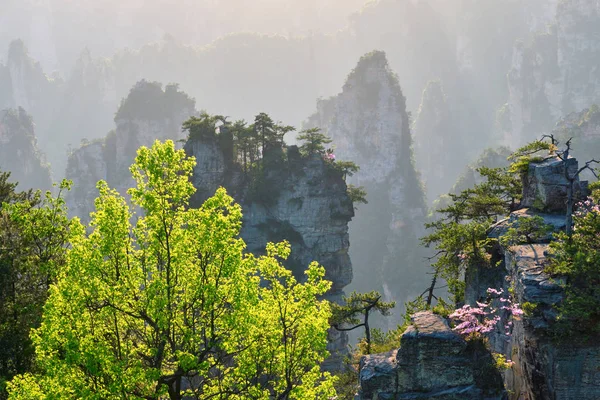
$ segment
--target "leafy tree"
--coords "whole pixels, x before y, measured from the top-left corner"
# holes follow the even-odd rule
[[[381,295],[375,291],[368,293],[360,293],[354,292],[348,297],[344,297],[344,305],[332,304],[332,314],[331,323],[334,328],[339,331],[349,331],[363,327],[365,331],[366,349],[366,353],[370,355],[371,349],[371,329],[369,325],[369,316],[371,312],[376,311],[385,316],[390,315],[390,310],[395,307],[395,302],[382,302]]]
[[[438,277],[446,281],[455,303],[462,302],[464,295],[464,283],[461,278],[463,272],[470,266],[490,265],[492,260],[490,254],[496,240],[488,237],[488,228],[500,218],[519,208],[522,194],[522,179],[520,170],[513,164],[507,168],[491,168],[483,167],[476,169],[484,181],[457,194],[449,193],[450,203],[437,211],[438,219],[426,224],[426,228],[431,229],[432,233],[422,238],[422,242],[426,247],[435,246],[436,254],[430,258],[434,272],[433,285],[428,289],[429,293],[427,304],[431,305],[435,283]],[[521,162],[521,157],[528,157],[528,150],[524,150],[521,155],[514,155]]]
[[[560,335],[564,335],[572,341],[572,332],[592,337],[600,334],[600,238],[598,234],[600,230],[600,207],[598,203],[600,199],[600,193],[597,189],[589,199],[580,204],[580,208],[574,216],[574,229],[570,235],[565,232],[557,233],[557,240],[550,244],[552,257],[549,258],[548,272],[554,275],[559,275],[565,278],[565,298],[558,308],[559,314],[555,331]]]
[[[347,187],[347,191],[348,195],[354,204],[360,203],[367,204],[368,204],[368,202],[366,198],[367,194],[363,187],[357,187],[351,184],[350,183]]]
[[[69,183],[65,181],[62,185],[58,197],[53,197],[49,191],[43,197],[41,192],[14,193],[15,184],[6,183],[10,174],[0,173],[0,375],[0,399],[6,398],[5,383],[15,375],[29,371],[33,368],[33,346],[29,337],[30,330],[39,326],[41,320],[42,308],[47,298],[48,287],[55,282],[59,270],[65,261],[66,245],[69,224],[61,190],[68,189]]]
[[[218,123],[223,121],[224,117],[218,115],[214,116],[209,114],[203,111],[199,117],[193,116],[183,123],[182,130],[188,132],[190,138],[206,138],[215,137],[217,131],[217,127]]]
[[[142,147],[131,170],[138,186],[129,190],[133,205],[144,210],[132,227],[133,207],[101,180],[90,227],[74,222],[70,232],[71,250],[46,303],[42,323],[32,334],[41,373],[19,375],[9,385],[10,398],[163,399],[201,398],[206,399],[324,399],[335,395],[332,378],[320,371],[319,364],[326,356],[329,303],[319,299],[331,286],[323,279],[324,269],[315,263],[308,266],[305,283],[298,283],[279,261],[290,255],[289,243],[268,244],[266,255],[258,258],[244,253],[245,244],[239,237],[242,216],[241,209],[222,188],[199,209],[189,209],[188,201],[195,189],[189,181],[195,161],[168,141],[164,145],[157,141],[151,149]]]
[[[360,170],[360,167],[355,163],[351,161],[336,161],[333,165],[335,169],[341,172],[345,181],[347,177],[350,177]]]
[[[333,141],[328,137],[322,133],[320,128],[312,128],[305,130],[301,131],[299,136],[296,138],[300,141],[304,142],[300,148],[301,152],[306,155],[313,154],[325,154],[325,145],[330,143]]]
[[[502,246],[507,247],[519,244],[528,244],[539,243],[552,235],[554,230],[554,226],[550,224],[546,224],[541,216],[536,215],[529,217],[523,217],[512,223],[506,233],[501,237],[500,242]]]
[[[256,116],[253,125],[256,133],[261,145],[261,154],[263,158],[267,149],[275,146],[279,138],[275,123],[269,115],[265,113],[261,113]]]
[[[541,162],[544,158],[544,156],[554,154],[557,149],[556,144],[553,139],[550,143],[545,141],[543,136],[542,140],[536,140],[520,148],[508,157],[508,159],[513,162],[510,167],[509,172],[521,174],[522,175],[527,173],[530,163],[535,162]]]

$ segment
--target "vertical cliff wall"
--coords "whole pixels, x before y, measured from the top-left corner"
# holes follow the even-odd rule
[[[243,222],[241,235],[247,245],[247,250],[255,254],[263,254],[266,243],[288,240],[292,247],[291,257],[285,263],[299,279],[303,279],[303,273],[311,261],[317,261],[326,268],[326,277],[333,285],[326,297],[331,301],[340,302],[345,288],[352,280],[353,275],[349,252],[350,243],[347,225],[354,215],[353,205],[347,193],[347,188],[341,173],[334,169],[331,162],[325,160],[319,155],[301,156],[296,146],[287,147],[282,155],[265,165],[260,185],[268,185],[262,188],[266,196],[255,196],[257,177],[251,173],[245,174],[237,164],[227,159],[217,138],[190,138],[184,147],[188,155],[194,156],[197,162],[192,180],[197,190],[192,206],[198,206],[220,186],[224,186],[243,208]],[[330,370],[340,369],[347,352],[348,338],[345,332],[330,330],[329,350],[332,354],[323,367]]]
[[[35,135],[33,119],[22,107],[16,109],[8,109],[0,111],[0,170],[11,172],[11,181],[19,183],[18,190],[35,189],[49,190],[52,186],[50,171],[44,156],[37,147],[37,140]]]
[[[598,63],[600,59],[600,43],[597,39],[600,34],[600,4],[594,0],[567,0],[559,2],[553,25],[546,31],[535,36],[529,41],[519,43],[515,48],[512,67],[508,75],[511,134],[506,138],[513,143],[521,144],[551,130],[554,122],[562,116],[574,111],[580,110],[600,101],[600,75],[598,71]]]
[[[412,141],[405,99],[397,79],[389,67],[384,52],[375,51],[362,57],[354,70],[350,73],[341,93],[331,98],[319,102],[317,112],[308,119],[306,125],[320,127],[333,139],[336,155],[339,159],[355,161],[360,167],[360,171],[348,180],[351,184],[365,187],[369,204],[360,206],[358,214],[350,226],[351,254],[354,266],[355,282],[352,287],[363,291],[378,290],[385,294],[387,299],[398,301],[400,306],[411,296],[418,295],[426,285],[422,259],[419,252],[418,239],[421,235],[425,212],[424,193],[416,173],[413,158]]]
[[[448,193],[452,187],[452,183],[456,181],[462,168],[468,152],[464,143],[464,138],[459,130],[440,81],[430,81],[424,91],[421,102],[413,127],[414,134],[416,167],[421,174],[429,203],[433,202],[438,196]]]

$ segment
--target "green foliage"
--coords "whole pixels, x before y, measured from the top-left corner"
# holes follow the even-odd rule
[[[221,116],[212,116],[203,111],[199,117],[193,116],[182,124],[182,131],[187,131],[190,139],[214,138],[217,134],[217,124],[225,119]]]
[[[538,303],[525,302],[520,305],[523,312],[525,316],[530,317],[534,314],[538,307]]]
[[[544,158],[540,153],[547,155],[553,154],[557,149],[555,144],[546,142],[542,140],[537,140],[526,145],[520,148],[509,157],[509,160],[513,161],[509,169],[509,173],[521,174],[519,175],[526,174],[531,163],[538,163],[544,160]]]
[[[284,398],[288,399],[329,398],[335,395],[332,377],[320,371],[319,365],[326,356],[328,321],[331,315],[329,303],[319,299],[331,286],[324,278],[325,270],[313,262],[306,271],[306,277],[301,284],[279,262],[290,255],[289,243],[268,244],[265,257],[244,254],[245,244],[239,237],[242,218],[241,207],[221,188],[198,209],[188,208],[188,202],[195,189],[189,181],[195,160],[176,150],[172,141],[162,144],[157,141],[151,149],[142,147],[131,170],[137,186],[129,190],[133,206],[101,180],[92,220],[88,227],[74,221],[69,232],[70,249],[64,266],[59,269],[44,310],[41,326],[32,332],[39,374],[20,374],[8,386],[11,399],[77,398],[94,399],[163,399],[200,398],[255,399]],[[144,213],[133,218],[136,205]]]
[[[574,217],[574,228],[571,238],[565,233],[559,233],[556,240],[550,244],[552,256],[547,269],[549,273],[565,277],[567,281],[564,285],[565,299],[558,307],[559,314],[556,326],[556,333],[569,337],[573,333],[592,336],[600,334],[600,235],[600,213],[597,205],[590,205],[589,209],[581,212]]]
[[[437,210],[438,219],[426,224],[426,228],[431,229],[432,233],[422,238],[422,242],[426,247],[435,246],[436,253],[432,265],[435,272],[448,283],[449,290],[455,302],[460,303],[464,295],[464,282],[461,277],[469,266],[493,266],[491,254],[497,240],[488,237],[488,228],[503,217],[519,208],[522,195],[522,164],[531,161],[531,154],[555,149],[554,144],[538,141],[520,149],[508,158],[515,161],[508,167],[489,168],[484,166],[476,169],[483,181],[456,194],[452,193],[448,194],[448,200],[443,208]],[[520,228],[515,225],[504,240],[505,245],[515,242],[535,240],[550,232],[550,228],[537,218],[522,222]]]
[[[520,218],[512,223],[507,231],[500,239],[500,244],[505,247],[508,247],[519,244],[530,244],[542,242],[551,235],[554,230],[554,226],[550,224],[545,224],[543,217],[535,215],[537,216],[527,216]]]
[[[340,172],[342,174],[344,181],[348,177],[350,177],[360,170],[360,167],[355,163],[351,161],[337,161],[332,164],[335,170]]]
[[[514,364],[514,362],[510,360],[507,360],[505,356],[503,354],[497,353],[492,353],[493,358],[494,358],[496,370],[503,371],[511,369]]]
[[[371,330],[369,324],[369,317],[371,312],[376,311],[385,316],[389,316],[391,309],[395,307],[395,302],[382,302],[381,294],[374,291],[369,293],[360,293],[354,292],[348,297],[344,297],[344,304],[340,305],[332,303],[332,308],[331,325],[336,329],[340,331],[349,331],[363,327],[365,330],[365,348],[366,354],[371,354]]]
[[[347,187],[347,191],[348,195],[353,203],[355,204],[359,203],[368,204],[368,202],[366,198],[367,194],[363,187],[357,187],[351,184],[350,183]]]
[[[300,146],[300,150],[303,155],[318,154],[324,155],[325,151],[325,145],[330,143],[333,141],[331,139],[322,133],[320,128],[313,128],[301,131],[300,134],[297,138],[298,141],[305,142]]]
[[[30,330],[39,326],[41,320],[42,308],[47,297],[48,288],[55,282],[61,268],[65,262],[69,223],[63,197],[63,191],[69,189],[70,183],[65,181],[60,185],[58,197],[53,197],[49,191],[42,196],[42,192],[14,193],[14,184],[7,184],[8,174],[2,173],[0,177],[0,399],[6,398],[6,393],[1,382],[9,381],[14,375],[30,371],[33,367],[34,348],[29,337]]]

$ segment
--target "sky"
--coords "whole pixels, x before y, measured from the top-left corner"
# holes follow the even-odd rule
[[[32,56],[40,61],[45,70],[67,72],[86,46],[94,56],[108,57],[123,47],[138,48],[148,42],[161,39],[166,35],[171,35],[182,43],[205,45],[228,33],[248,31],[267,34],[300,35],[334,32],[345,27],[350,15],[360,10],[368,0],[1,0],[5,4],[0,15],[0,49],[6,49],[13,39],[20,38],[24,40]],[[6,58],[2,50],[0,60]]]

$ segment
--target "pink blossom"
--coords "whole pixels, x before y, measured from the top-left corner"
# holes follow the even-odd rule
[[[451,319],[457,320],[458,325],[452,329],[465,336],[475,333],[485,334],[494,331],[502,319],[500,314],[500,310],[508,313],[508,318],[516,317],[522,315],[523,313],[518,304],[513,304],[509,297],[500,297],[501,306],[498,308],[491,307],[491,303],[476,302],[478,307],[473,307],[466,305],[454,311],[450,316]],[[490,295],[500,296],[504,293],[504,289],[498,289],[489,288],[486,292]],[[512,321],[509,321],[503,325],[506,336],[510,335],[510,330],[512,326]]]
[[[504,292],[502,288],[498,290],[492,288],[488,288],[487,291],[488,294],[502,295]]]

